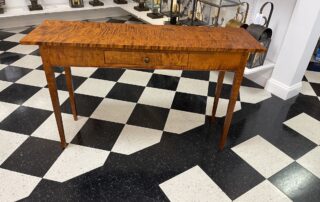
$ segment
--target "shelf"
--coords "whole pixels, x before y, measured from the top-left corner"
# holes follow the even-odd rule
[[[101,2],[104,2],[104,6],[98,6],[94,7],[92,6],[87,2],[84,3],[84,7],[80,8],[72,8],[67,4],[48,5],[42,4],[43,8],[43,10],[29,11],[28,7],[20,8],[5,8],[5,12],[4,14],[0,14],[0,19],[11,17],[20,17],[30,15],[49,14],[53,13],[68,12],[80,11],[93,10],[97,10],[116,7],[121,7],[121,5],[113,3],[113,1],[111,0],[104,0]],[[126,5],[130,5],[133,6],[134,3],[130,3]]]
[[[264,65],[253,68],[250,69],[246,67],[244,74],[245,75],[249,75],[264,71],[273,69],[275,65],[274,63],[268,60],[266,60],[264,64]]]

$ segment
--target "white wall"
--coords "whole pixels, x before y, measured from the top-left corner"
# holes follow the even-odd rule
[[[288,30],[278,57],[273,74],[266,87],[267,90],[284,99],[290,98],[298,94],[302,86],[301,81],[306,70],[312,54],[320,35],[320,0],[298,0],[292,16],[292,18],[289,24]]]

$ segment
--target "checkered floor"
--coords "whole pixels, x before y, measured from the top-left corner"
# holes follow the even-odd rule
[[[64,125],[69,146],[63,152],[59,146],[59,140],[38,47],[19,45],[18,41],[34,28],[26,27],[0,31],[0,192],[0,201],[13,201],[22,199],[29,201],[220,201],[320,201],[320,195],[320,116],[318,96],[320,79],[319,72],[307,71],[302,94],[288,101],[283,101],[267,92],[260,86],[246,79],[242,84],[226,149],[220,153],[217,148],[217,144],[226,110],[228,96],[231,89],[232,74],[227,74],[217,115],[218,119],[216,124],[209,123],[217,72],[201,72],[157,70],[153,71],[117,69],[72,68],[73,78],[79,115],[79,120],[75,122],[72,118],[65,82],[64,70],[58,66],[55,70],[60,102],[63,113]],[[142,23],[129,16],[97,20],[121,23]]]

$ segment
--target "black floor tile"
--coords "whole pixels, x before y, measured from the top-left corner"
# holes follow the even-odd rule
[[[1,70],[0,71],[0,80],[8,81],[10,82],[14,82],[18,80],[19,79],[24,76],[31,71],[33,70],[25,68],[24,68],[12,66],[8,66]]]
[[[62,73],[64,70],[64,68],[62,67],[55,66],[54,68],[54,72],[58,73]],[[40,70],[44,70],[43,67],[43,65],[42,65],[37,68],[36,69]]]
[[[177,88],[179,81],[179,77],[168,76],[164,75],[157,74],[153,74],[147,85],[149,87],[159,88],[164,89],[171,90],[175,91]]]
[[[42,88],[27,85],[19,84],[14,83],[2,91],[0,93],[0,101],[2,101],[17,104],[22,104],[28,99],[41,89]]]
[[[24,34],[28,34],[36,28],[32,26],[33,27],[30,27],[20,33]]]
[[[0,31],[0,40],[2,40],[7,38],[15,34],[13,33],[2,31]]]
[[[315,176],[296,162],[294,162],[273,176],[269,178],[269,181],[273,183],[277,188],[283,192],[288,196],[294,201],[301,202],[318,202],[320,198],[320,179]]]
[[[256,83],[246,78],[243,78],[243,80],[241,84],[241,86],[244,86],[256,88],[263,89],[263,87]]]
[[[63,74],[59,75],[56,79],[57,88],[58,90],[62,90],[67,91],[66,81],[65,76],[66,75]],[[86,79],[87,78],[77,76],[72,76],[73,87],[75,91]]]
[[[109,98],[127,101],[133,102],[137,102],[139,99],[145,87],[133,85],[121,83],[116,83],[114,87],[111,90],[106,97]]]
[[[91,115],[101,102],[103,99],[104,98],[95,97],[87,95],[79,94],[75,93],[76,106],[77,108],[78,115],[83,116],[90,117]],[[69,98],[61,105],[61,110],[62,112],[72,114],[71,109]]]
[[[8,41],[0,41],[0,51],[6,51],[18,45],[20,43]]]
[[[207,97],[198,95],[189,94],[178,92],[175,95],[172,106],[171,108],[179,110],[187,111],[192,112],[205,114],[206,108],[206,101]]]
[[[13,53],[9,52],[5,52],[1,54],[0,55],[0,64],[8,64],[8,65],[18,60],[24,56],[23,54]]]
[[[230,97],[231,92],[232,88],[232,85],[227,84],[223,84],[221,92],[221,94],[220,98],[229,99]],[[209,85],[208,92],[208,96],[214,97],[215,94],[216,84],[215,82],[210,82]],[[239,95],[237,99],[239,102],[240,100],[240,92]]]
[[[128,124],[139,126],[156,129],[161,130],[163,130],[166,122],[167,116],[168,118],[169,109],[166,109],[158,107],[149,106],[141,104],[137,104],[132,113],[128,121]]]
[[[215,158],[208,159],[204,159],[204,163],[200,166],[216,184],[228,195],[230,199],[234,200],[254,187],[266,179],[236,154],[230,150],[225,150],[216,154]]]
[[[320,98],[320,83],[310,83],[310,84],[315,92],[317,96],[319,96]],[[320,77],[319,80],[320,82]]]
[[[72,143],[95,148],[111,151],[112,148],[121,132],[123,127],[124,127],[124,124],[115,123],[111,122],[98,120],[94,119],[89,119],[74,138],[72,141]]]
[[[3,120],[0,124],[0,128],[3,130],[30,135],[52,114],[52,112],[44,110],[27,107],[21,106],[18,108],[12,113]]]
[[[63,150],[61,148],[59,142],[40,138],[30,137],[0,166],[3,168],[22,173],[39,177],[43,177],[56,160]]]
[[[102,69],[102,68],[98,69],[89,77],[94,78],[107,80],[114,81],[118,81],[118,80],[122,75],[124,73],[125,69],[106,68]]]
[[[208,71],[183,71],[182,76],[183,77],[195,79],[205,80],[207,81],[209,80],[210,72]]]
[[[37,50],[29,54],[31,55],[40,56],[40,49],[37,49]]]

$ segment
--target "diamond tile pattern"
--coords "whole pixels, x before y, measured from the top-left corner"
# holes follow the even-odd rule
[[[69,145],[65,150],[61,150],[54,116],[45,79],[38,47],[18,45],[19,40],[35,28],[33,26],[0,31],[0,201],[14,201],[25,198],[26,201],[93,201],[258,201],[319,201],[320,174],[319,161],[319,132],[320,108],[319,72],[308,70],[304,79],[303,91],[295,100],[284,101],[272,96],[260,86],[244,78],[238,99],[227,145],[224,151],[218,151],[217,146],[227,106],[234,73],[226,73],[221,100],[218,107],[216,123],[212,124],[210,120],[214,93],[218,72],[203,72],[172,70],[145,70],[72,67],[73,77],[79,120],[74,122],[71,112],[65,80],[64,69],[60,67],[55,68],[59,97],[66,136]],[[130,15],[96,20],[119,23],[142,23]]]

